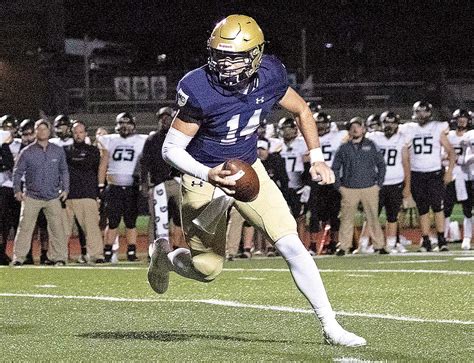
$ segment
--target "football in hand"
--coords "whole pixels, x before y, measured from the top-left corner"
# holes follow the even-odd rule
[[[231,159],[224,162],[223,170],[231,170],[231,174],[225,178],[236,180],[236,185],[228,188],[235,191],[235,195],[232,195],[236,200],[244,202],[250,202],[256,199],[258,195],[260,186],[258,176],[257,174],[250,164],[247,163],[238,159]]]

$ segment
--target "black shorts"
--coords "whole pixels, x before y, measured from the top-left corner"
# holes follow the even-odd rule
[[[310,222],[310,232],[319,232],[321,228],[320,222],[326,222],[330,224],[332,231],[338,231],[340,223],[338,216],[341,208],[341,193],[335,188],[334,184],[328,185],[320,185],[316,183],[312,183],[311,188],[311,193],[308,206],[311,213]]]
[[[428,172],[411,172],[411,190],[414,201],[415,201],[420,215],[428,214],[430,206],[434,213],[443,211],[443,202],[445,194],[445,188],[443,180],[443,170]]]
[[[445,217],[450,217],[452,213],[454,205],[459,202],[462,206],[464,216],[468,218],[472,217],[473,200],[472,189],[472,181],[465,181],[466,189],[468,198],[462,201],[458,201],[456,193],[455,182],[453,181],[446,186],[446,193],[444,203],[444,211]]]
[[[139,188],[134,186],[126,187],[112,185],[108,185],[106,189],[105,202],[105,209],[108,220],[109,229],[114,229],[119,226],[121,218],[123,217],[126,228],[131,229],[135,228],[138,215],[138,204]]]
[[[398,214],[403,201],[403,181],[402,183],[391,185],[384,185],[381,189],[379,193],[379,215],[383,207],[385,207],[386,215],[388,223],[393,223],[397,222]]]
[[[296,193],[299,190],[289,188],[288,191],[289,195],[288,196],[288,203],[292,214],[294,218],[297,218],[305,214],[307,210],[306,205],[306,204],[300,202],[301,195]]]

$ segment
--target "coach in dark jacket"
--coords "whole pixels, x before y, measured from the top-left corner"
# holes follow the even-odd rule
[[[365,133],[364,120],[359,117],[354,117],[349,124],[349,132],[350,140],[346,143],[341,145],[336,154],[332,167],[336,177],[336,185],[339,189],[342,197],[341,206],[341,222],[339,234],[340,247],[336,254],[341,255],[347,253],[352,244],[354,224],[354,217],[357,211],[358,204],[362,202],[367,220],[367,227],[373,242],[374,250],[380,253],[386,253],[384,247],[385,243],[383,233],[378,218],[378,209],[379,191],[383,183],[386,169],[383,157],[374,143],[364,137]]]
[[[73,140],[73,144],[65,147],[66,157],[70,175],[70,191],[68,199],[66,202],[67,224],[66,234],[69,237],[75,216],[85,235],[87,250],[91,262],[103,262],[103,241],[101,232],[99,226],[99,213],[97,201],[98,193],[98,171],[100,160],[100,152],[96,147],[85,143],[87,134],[85,124],[80,121],[75,121],[72,126]]]

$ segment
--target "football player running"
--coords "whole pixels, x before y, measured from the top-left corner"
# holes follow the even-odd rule
[[[99,188],[103,191],[106,179],[108,184],[105,193],[105,206],[108,222],[105,232],[104,251],[105,262],[112,262],[112,246],[117,236],[117,229],[123,216],[126,229],[126,237],[128,245],[127,256],[128,261],[136,261],[136,242],[137,238],[136,223],[138,215],[138,202],[139,192],[138,173],[137,169],[147,136],[135,133],[136,127],[135,119],[129,112],[122,112],[116,116],[116,134],[98,136],[98,145],[101,152],[101,159],[98,176],[99,182]]]
[[[397,244],[398,214],[404,198],[411,198],[410,169],[410,160],[409,149],[411,146],[411,140],[405,135],[399,131],[400,116],[391,111],[386,111],[381,114],[380,118],[383,132],[377,131],[367,134],[367,138],[371,139],[379,148],[384,157],[386,168],[386,172],[382,188],[379,193],[379,215],[384,206],[386,211],[387,221],[385,230],[387,246],[388,250],[394,253],[400,252],[403,253],[407,251],[401,243]]]
[[[430,223],[429,208],[433,209],[438,240],[438,247],[440,251],[449,251],[444,235],[444,221],[443,202],[445,191],[445,185],[452,181],[452,173],[455,163],[455,153],[447,137],[448,127],[447,122],[432,121],[432,105],[424,101],[417,101],[413,106],[413,118],[416,122],[407,124],[405,129],[412,142],[410,150],[411,180],[411,191],[419,212],[420,225],[422,236],[422,241],[419,252],[432,252],[432,245],[429,237],[430,229]],[[443,174],[441,147],[446,151],[449,165]]]
[[[266,172],[262,164],[257,158],[257,127],[276,103],[297,116],[298,125],[310,150],[313,178],[319,176],[322,184],[334,183],[334,174],[325,163],[319,144],[316,127],[311,112],[304,101],[288,84],[286,70],[277,58],[263,54],[264,36],[254,19],[243,15],[231,15],[217,24],[208,41],[209,58],[208,64],[190,72],[182,78],[177,87],[177,100],[178,112],[168,133],[162,151],[165,160],[184,173],[182,180],[183,203],[182,208],[183,226],[189,249],[182,248],[172,251],[168,241],[164,239],[157,239],[148,272],[148,281],[155,292],[162,294],[168,289],[169,270],[200,282],[211,282],[222,272],[225,255],[226,218],[220,218],[215,234],[207,234],[196,227],[192,222],[210,202],[216,189],[233,187],[236,182],[226,178],[231,173],[223,168],[223,163],[230,158],[238,158],[252,165],[259,177],[260,191],[256,199],[251,202],[235,201],[234,205],[244,218],[269,238],[287,262],[295,283],[310,303],[320,321],[327,343],[348,346],[366,345],[366,340],[343,329],[336,320],[317,267],[297,235],[296,224],[279,189]]]

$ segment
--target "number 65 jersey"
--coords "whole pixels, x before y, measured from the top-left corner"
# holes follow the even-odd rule
[[[431,121],[422,126],[414,122],[407,124],[403,131],[413,141],[410,150],[410,154],[411,170],[417,172],[430,172],[437,171],[442,169],[442,151],[440,139],[442,133],[448,133],[448,126],[447,122]]]
[[[126,138],[121,137],[119,134],[102,135],[98,139],[100,148],[107,150],[109,156],[107,172],[107,183],[120,186],[130,186],[134,185],[134,176],[137,175],[136,169],[142,154],[147,135],[135,134],[131,135]]]

